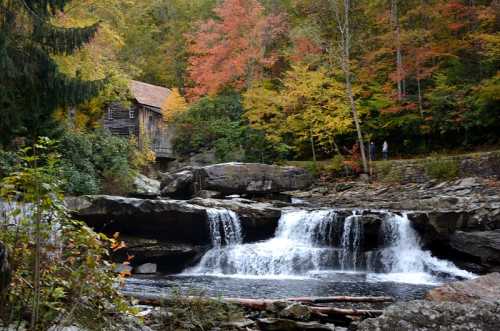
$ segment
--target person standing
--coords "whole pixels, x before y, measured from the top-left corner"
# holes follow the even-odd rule
[[[388,145],[387,141],[384,141],[382,149],[383,158],[384,160],[388,160]]]
[[[371,161],[375,161],[376,149],[375,145],[373,141],[371,141],[369,147],[369,157]]]

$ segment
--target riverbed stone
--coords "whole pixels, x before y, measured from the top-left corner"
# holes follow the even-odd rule
[[[131,274],[133,269],[133,268],[130,264],[124,263],[119,263],[114,266],[113,272],[117,273],[118,274],[126,273],[127,274]]]
[[[157,271],[157,265],[154,263],[144,263],[146,264],[142,264],[134,268],[134,273],[137,274],[155,274]]]
[[[155,263],[158,267],[158,271],[169,273],[178,273],[182,271],[186,268],[196,263],[208,249],[208,246],[204,246],[179,243],[165,242],[161,240],[152,238],[142,238],[130,236],[119,236],[125,242],[126,247],[115,252],[112,255],[114,261],[118,262],[126,260],[128,256],[133,256],[131,263],[136,266],[147,263]]]
[[[471,330],[484,331],[495,331],[500,330],[500,302],[475,301],[474,303],[443,302],[439,302],[424,300],[414,300],[416,301],[403,302],[392,305],[383,311],[385,312],[380,317],[363,320],[358,326],[357,331],[408,331],[406,330],[419,331],[439,330],[446,331],[467,331]]]
[[[471,303],[478,300],[493,302],[500,302],[500,273],[492,273],[490,274],[466,281],[454,282],[446,284],[431,290],[426,295],[425,299],[439,302],[450,301],[462,303]]]
[[[279,316],[285,318],[289,318],[302,321],[307,321],[310,319],[312,312],[310,308],[308,306],[296,303],[295,303],[288,306],[280,312],[279,311]]]

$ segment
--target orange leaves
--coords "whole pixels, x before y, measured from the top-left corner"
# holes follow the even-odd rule
[[[189,49],[192,55],[189,60],[189,76],[195,86],[188,91],[188,95],[195,98],[209,94],[215,94],[228,86],[237,89],[241,89],[249,84],[253,79],[262,75],[262,69],[273,65],[277,58],[271,47],[276,39],[286,31],[286,26],[282,16],[265,16],[263,6],[256,0],[225,0],[213,10],[218,17],[217,21],[212,19],[200,24],[196,33],[188,36],[190,44]]]

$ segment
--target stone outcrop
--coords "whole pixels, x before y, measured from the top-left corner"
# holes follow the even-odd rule
[[[173,198],[181,198],[188,199],[194,196],[199,190],[206,190],[219,192],[223,195],[241,194],[254,195],[265,195],[274,194],[286,191],[306,189],[312,185],[313,177],[305,169],[294,167],[289,167],[252,163],[225,163],[193,168],[187,168],[177,172],[162,175],[161,195]]]
[[[11,272],[8,260],[8,254],[6,246],[0,241],[0,293],[2,293],[7,287],[10,282],[10,274]]]
[[[500,273],[493,273],[466,281],[455,282],[446,284],[431,290],[427,293],[425,298],[428,300],[440,302],[449,301],[464,303],[471,303],[479,300],[493,302],[500,302]]]
[[[375,330],[384,331],[410,330],[415,331],[442,330],[470,330],[493,331],[500,329],[500,302],[495,303],[483,301],[477,301],[472,304],[466,304],[454,302],[438,302],[423,300],[397,303],[387,308],[381,316],[377,318],[367,319],[361,322],[358,326],[357,331],[371,331]]]
[[[100,195],[66,199],[66,204],[73,212],[74,216],[99,231],[110,234],[119,233],[128,246],[113,255],[118,262],[126,259],[128,254],[135,257],[131,262],[135,266],[146,263],[157,263],[159,271],[176,273],[181,271],[197,262],[210,246],[211,242],[207,208],[228,209],[237,213],[240,219],[245,241],[250,242],[267,239],[273,236],[278,224],[281,214],[281,210],[267,203],[261,203],[243,199],[227,200],[205,199],[197,198],[189,201],[179,200],[153,200]]]
[[[202,245],[210,243],[206,208],[191,204],[185,201],[169,200],[156,200],[129,198],[102,195],[100,196],[88,196],[67,199],[67,205],[74,213],[75,217],[82,220],[97,230],[106,233],[118,233],[144,238],[154,238],[169,242],[188,243],[195,245]]]
[[[500,270],[500,230],[493,231],[466,232],[458,231],[451,235],[450,242],[450,246],[455,250],[459,252],[464,253],[472,257],[476,257],[480,262],[480,264],[491,270],[494,269]]]

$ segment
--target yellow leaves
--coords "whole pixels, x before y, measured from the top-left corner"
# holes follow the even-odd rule
[[[174,117],[178,114],[188,109],[188,105],[184,97],[182,96],[177,88],[173,88],[171,93],[166,99],[162,108],[163,117],[165,122],[171,122]]]
[[[264,82],[249,89],[244,95],[244,106],[246,111],[245,115],[253,128],[265,132],[268,140],[274,143],[282,141],[284,136],[291,134],[294,138],[295,143],[310,139],[311,134],[319,144],[328,149],[334,135],[343,134],[352,130],[352,121],[350,112],[346,102],[344,84],[338,81],[323,68],[312,70],[305,64],[296,64],[286,74],[282,82],[283,88],[279,91],[268,88]]]

